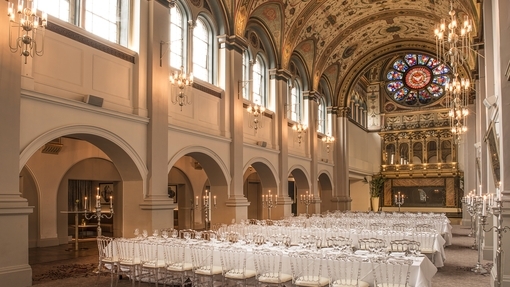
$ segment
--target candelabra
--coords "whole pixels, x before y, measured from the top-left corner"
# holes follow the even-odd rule
[[[502,216],[503,210],[503,203],[499,195],[495,201],[493,197],[494,194],[490,194],[488,197],[484,196],[483,202],[483,206],[481,216],[481,223],[483,231],[488,232],[494,230],[497,235],[496,264],[496,286],[501,286],[502,282],[502,242],[502,238],[503,232],[507,232],[510,228],[509,226],[503,226],[503,220]],[[492,226],[488,229],[484,228],[487,224],[487,213],[496,216],[496,225]]]
[[[99,188],[97,188],[96,200],[95,211],[89,213],[88,208],[87,201],[87,197],[85,197],[85,204],[84,216],[86,220],[91,220],[89,219],[96,218],[97,220],[97,235],[98,237],[102,235],[101,224],[101,218],[110,219],[112,218],[114,214],[113,205],[113,198],[111,195],[109,198],[109,202],[110,208],[109,213],[104,213],[102,210],[101,201],[101,197],[99,193]]]
[[[201,210],[203,213],[205,225],[205,230],[210,230],[210,203],[211,205],[210,196],[208,190],[206,190],[204,195],[202,199],[202,205]],[[195,201],[195,209],[199,209],[199,198],[200,197],[196,196]],[[216,201],[216,196],[213,196],[213,204],[214,208],[216,208],[217,200]]]
[[[262,118],[258,119],[264,114],[265,110],[265,107],[256,105],[252,106],[251,103],[247,108],[248,113],[250,113],[253,118],[251,122],[250,120],[249,126],[255,130],[255,134],[258,130],[258,129],[262,128]]]
[[[305,205],[306,207],[306,212],[307,218],[309,215],[309,205],[312,203],[313,199],[313,195],[307,191],[305,192],[307,193],[300,195],[300,199],[301,203]]]
[[[44,33],[47,22],[47,17],[46,13],[42,13],[42,17],[37,16],[37,10],[33,2],[35,1],[27,0],[25,6],[23,0],[18,0],[18,4],[15,11],[14,3],[8,2],[8,15],[10,19],[9,25],[9,44],[11,52],[15,53],[19,50],[21,50],[21,55],[25,57],[25,63],[26,65],[28,56],[34,57],[34,55],[42,56],[44,52]],[[37,31],[42,29],[42,42],[39,51],[36,39]],[[14,42],[12,39],[12,30],[17,29],[17,37]]]
[[[321,138],[323,139],[322,140],[325,144],[326,142],[327,153],[331,152],[330,151],[330,144],[334,142],[335,138],[331,136],[325,136]]]
[[[191,104],[190,96],[185,95],[184,90],[187,86],[191,86],[193,83],[193,75],[191,72],[188,76],[184,71],[184,67],[182,65],[179,71],[175,71],[173,75],[170,75],[170,82],[172,85],[176,85],[179,90],[178,95],[172,96],[171,100],[173,104],[178,104],[182,112],[182,106]]]
[[[270,191],[269,189],[268,194],[264,195],[263,193],[262,198],[262,204],[268,208],[268,219],[271,219],[271,209],[275,207],[276,207],[277,201],[277,195],[273,196],[271,193],[271,189]]]
[[[469,201],[469,196],[466,196],[462,198],[462,203],[466,206],[466,210],[467,210],[470,216],[470,234],[469,232],[468,236],[475,236],[475,246],[476,244],[476,239],[475,232],[474,228],[475,222],[473,219],[475,215],[475,211],[474,205],[470,204]]]
[[[476,226],[475,235],[475,242],[472,249],[478,249],[478,258],[475,267],[470,270],[474,272],[480,274],[485,274],[488,272],[483,267],[481,263],[482,255],[483,249],[482,251],[483,236],[482,215],[486,214],[486,207],[485,205],[486,201],[485,197],[479,195],[475,195],[474,191],[471,191],[468,195],[463,198],[463,202],[466,202],[468,205],[468,210],[472,208]]]
[[[405,195],[403,193],[402,195],[400,191],[396,194],[395,195],[395,204],[398,205],[398,212],[400,212],[401,206],[402,205],[404,204]]]
[[[297,132],[297,137],[299,145],[301,144],[302,140],[302,134],[306,132],[307,128],[307,126],[300,123],[293,125],[293,130]]]

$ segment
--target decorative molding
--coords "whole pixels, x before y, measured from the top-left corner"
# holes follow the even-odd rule
[[[214,90],[210,88],[200,84],[195,81],[194,81],[192,85],[193,88],[201,91],[216,97],[221,99],[222,97],[222,92],[214,91]]]
[[[106,53],[121,59],[129,62],[135,64],[135,56],[130,55],[124,52],[104,44],[100,42],[63,27],[51,22],[48,22],[47,27],[48,30],[65,37],[88,46]]]

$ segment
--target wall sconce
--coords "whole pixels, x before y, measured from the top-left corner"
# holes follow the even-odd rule
[[[179,91],[176,95],[172,95],[171,100],[173,104],[178,104],[182,112],[182,107],[185,105],[191,104],[191,100],[189,96],[184,93],[184,89],[188,86],[191,86],[193,82],[193,75],[191,72],[188,76],[184,71],[184,67],[182,65],[180,71],[175,71],[173,75],[170,75],[170,81],[172,85],[176,85]]]
[[[265,107],[260,106],[256,105],[252,106],[251,103],[247,108],[248,114],[249,112],[252,116],[252,121],[250,121],[249,126],[255,130],[255,133],[261,128],[263,127],[262,122],[262,117],[259,121],[259,117],[262,116],[265,110]]]
[[[335,138],[331,136],[324,136],[323,138],[322,136],[322,140],[325,144],[326,143],[327,152],[329,153],[330,149],[330,144],[334,142],[335,140]]]
[[[306,132],[307,128],[307,126],[299,123],[293,126],[293,130],[297,132],[298,135],[297,136],[299,145],[301,144],[302,140],[302,134]]]
[[[26,0],[26,6],[23,0],[18,0],[17,10],[15,10],[14,3],[8,2],[9,29],[9,44],[11,52],[15,53],[21,49],[20,55],[25,56],[25,63],[26,65],[28,56],[34,57],[34,55],[42,56],[44,52],[44,34],[47,23],[47,14],[43,12],[41,17],[37,15],[37,10],[33,0]],[[36,35],[38,30],[42,29],[42,40],[40,50],[38,50],[38,45],[36,41]],[[17,28],[17,37],[13,42],[12,30]]]

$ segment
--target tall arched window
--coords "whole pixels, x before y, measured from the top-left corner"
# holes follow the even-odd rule
[[[266,107],[266,76],[267,70],[265,62],[263,58],[258,54],[252,69],[253,78],[252,81],[252,95],[251,100],[256,104],[261,106]]]
[[[326,118],[327,120],[326,113],[326,103],[324,98],[320,96],[319,100],[318,111],[317,115],[318,121],[318,125],[317,132],[325,134],[326,132]]]
[[[178,5],[175,5],[170,11],[170,66],[178,69],[185,66],[184,62],[185,56],[183,52],[184,50],[184,43],[185,32],[184,34],[185,22],[181,9]]]
[[[302,112],[302,90],[300,81],[298,79],[294,79],[293,81],[292,79],[292,84],[290,92],[290,110],[289,108],[290,115],[290,119],[293,121],[299,122],[302,118],[301,116]]]
[[[212,32],[210,27],[203,18],[198,18],[196,22],[196,26],[193,30],[193,71],[194,77],[198,78],[207,82],[212,83],[211,65],[212,61]]]
[[[243,57],[242,61],[243,65],[242,70],[242,88],[243,98],[247,100],[250,100],[250,94],[249,89],[251,80],[250,77],[250,60],[249,51],[245,50],[242,55]]]

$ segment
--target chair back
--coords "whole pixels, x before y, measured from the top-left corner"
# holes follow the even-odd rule
[[[409,286],[409,280],[410,268],[414,261],[409,259],[393,258],[380,257],[372,259],[372,270],[374,277],[375,282],[374,286]]]
[[[329,284],[329,279],[322,275],[322,266],[323,258],[321,253],[306,251],[308,252],[298,252],[290,253],[289,256],[291,265],[292,275],[292,281],[294,285],[301,286],[325,286]]]
[[[163,256],[160,256],[159,251],[159,243],[152,241],[139,241],[138,244],[139,251],[141,264],[145,267],[159,267],[164,266]]]
[[[186,271],[185,253],[186,249],[184,244],[177,242],[167,242],[162,245],[163,249],[164,259],[166,267],[176,271]]]
[[[212,245],[202,244],[195,244],[190,246],[193,272],[198,273],[205,275],[213,275],[218,271],[216,270],[218,267],[221,274],[221,267],[215,266],[213,264],[214,247]]]
[[[223,276],[228,275],[235,278],[242,278],[246,277],[246,260],[247,258],[246,253],[246,249],[240,248],[225,247],[220,250],[220,256]]]
[[[282,283],[282,257],[283,255],[281,251],[262,250],[254,250],[253,254],[254,258],[255,267],[257,274],[258,281],[262,277],[269,281],[278,283],[278,284]]]
[[[103,261],[114,261],[114,254],[115,256],[114,249],[114,239],[110,237],[100,236],[97,237],[98,250],[98,254],[100,262]]]
[[[132,239],[120,238],[116,240],[117,253],[119,261],[122,264],[133,264],[136,262],[135,245],[138,241]]]
[[[394,240],[390,242],[390,248],[389,248],[391,252],[403,252],[406,254],[415,254],[417,250],[419,250],[420,243],[416,241],[407,239],[401,239],[397,240]]]
[[[339,250],[345,252],[352,252],[352,242],[350,238],[348,238],[341,236],[333,236],[327,238],[327,245],[334,248],[334,249]]]
[[[360,280],[361,272],[361,266],[362,258],[357,257],[349,255],[347,257],[346,255],[330,254],[326,259],[328,270],[328,274],[331,281],[331,286],[357,286],[368,286],[368,284]]]

